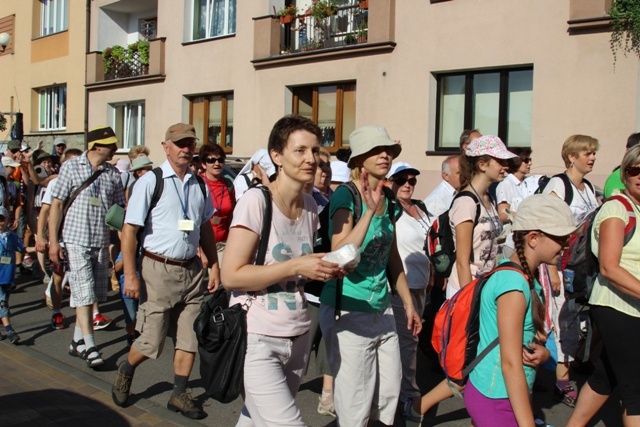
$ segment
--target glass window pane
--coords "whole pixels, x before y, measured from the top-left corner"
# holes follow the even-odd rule
[[[348,146],[349,144],[348,138],[350,134],[355,128],[356,104],[356,84],[350,84],[348,85],[344,85],[343,106],[343,117],[342,140],[342,146]]]
[[[446,76],[439,79],[442,86],[440,103],[439,138],[438,147],[458,148],[459,144],[459,136],[464,128],[465,79],[463,74],[458,76]]]
[[[227,119],[226,136],[225,147],[233,147],[233,131],[234,109],[234,102],[233,95],[227,95]]]
[[[194,126],[197,138],[198,138],[198,145],[202,145],[204,136],[205,120],[205,97],[197,97],[192,100],[191,107],[191,114],[192,120],[191,124]]]
[[[337,86],[334,85],[330,86],[318,87],[318,126],[321,128],[322,134],[321,146],[335,146],[335,140],[336,115],[337,105]]]
[[[296,88],[294,92],[298,97],[298,115],[303,116],[310,119],[313,119],[313,87],[308,87]]]
[[[125,105],[117,105],[113,107],[114,114],[113,123],[113,128],[115,133],[118,141],[117,145],[119,149],[124,147],[124,139]]]
[[[222,126],[222,96],[217,95],[215,96],[211,96],[209,100],[209,110],[208,133],[208,143],[216,144],[220,145],[221,141]]]
[[[490,73],[488,74],[478,74],[474,75],[473,86],[473,115],[472,128],[479,129],[482,134],[498,135],[499,104],[500,78],[500,73]]]
[[[508,95],[508,106],[507,117],[508,129],[507,138],[509,146],[531,146],[531,131],[532,109],[533,87],[533,70],[527,70],[523,71],[515,71],[509,73]]]

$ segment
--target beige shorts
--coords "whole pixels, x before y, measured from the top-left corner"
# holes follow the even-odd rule
[[[175,349],[193,353],[197,351],[198,345],[193,326],[195,320],[200,311],[200,307],[206,288],[204,278],[205,272],[198,256],[187,267],[172,266],[143,256],[141,274],[143,281],[141,285],[140,304],[137,316],[136,330],[141,334],[133,344],[138,351],[145,356],[154,359],[158,358],[162,352],[166,336],[174,338]]]

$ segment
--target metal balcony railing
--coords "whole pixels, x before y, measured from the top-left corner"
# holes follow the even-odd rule
[[[119,60],[112,59],[110,66],[109,71],[105,73],[104,80],[110,80],[147,75],[149,72],[149,64],[144,64],[141,60],[139,52],[135,52],[130,57]]]
[[[281,22],[280,54],[301,52],[367,43],[368,35],[368,10],[354,6],[339,7],[336,14],[322,19],[317,19],[310,15],[300,15],[293,17],[292,22]]]

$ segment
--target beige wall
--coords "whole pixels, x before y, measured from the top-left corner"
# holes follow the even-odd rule
[[[609,32],[569,35],[570,2],[553,0],[500,0],[431,2],[395,1],[395,27],[393,37],[397,45],[392,52],[267,67],[257,70],[253,67],[254,25],[252,18],[264,15],[266,7],[258,2],[237,1],[237,32],[234,37],[183,45],[186,30],[181,23],[186,22],[182,1],[158,0],[158,36],[166,38],[166,81],[159,83],[101,90],[91,92],[89,127],[107,121],[107,103],[146,99],[146,144],[152,148],[152,158],[157,161],[163,157],[159,147],[167,126],[178,121],[188,121],[189,108],[184,95],[233,90],[235,103],[233,156],[249,156],[258,148],[265,145],[272,123],[291,110],[287,86],[350,80],[357,81],[357,125],[378,124],[386,126],[393,138],[402,140],[403,150],[399,160],[408,161],[423,171],[415,196],[422,197],[439,182],[439,168],[444,156],[425,156],[425,151],[434,148],[435,72],[532,64],[534,70],[532,126],[534,173],[554,173],[563,170],[560,154],[560,145],[570,134],[583,133],[599,138],[602,147],[591,179],[600,184],[622,156],[627,135],[639,129],[639,58],[619,55],[615,68],[609,46]],[[97,36],[92,34],[92,50],[96,48]],[[93,7],[106,2],[94,1]]]
[[[69,1],[68,31],[63,32],[40,38],[33,38],[33,34],[39,34],[39,2],[23,0],[0,0],[0,14],[4,16],[12,14],[16,14],[14,42],[14,54],[0,57],[0,111],[10,112],[12,96],[14,110],[24,112],[24,124],[25,138],[33,147],[38,140],[44,139],[46,143],[47,150],[55,135],[67,135],[71,145],[80,144],[83,139],[84,123],[84,69],[86,22],[86,9],[82,1]],[[63,83],[67,83],[67,116],[66,131],[38,132],[38,98],[35,94],[34,89]],[[0,141],[9,139],[9,130],[0,133]]]

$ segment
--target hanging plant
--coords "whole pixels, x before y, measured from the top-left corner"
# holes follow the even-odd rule
[[[337,14],[338,8],[334,0],[313,0],[311,6],[307,9],[306,14],[313,16],[317,23],[325,21],[324,19]]]
[[[610,45],[614,58],[614,64],[617,58],[617,52],[621,50],[625,56],[629,53],[633,53],[640,57],[640,1],[636,0],[613,0],[609,13],[612,23],[612,31]]]
[[[4,131],[8,128],[6,127],[7,121],[5,117],[1,112],[0,115],[0,131]]]

